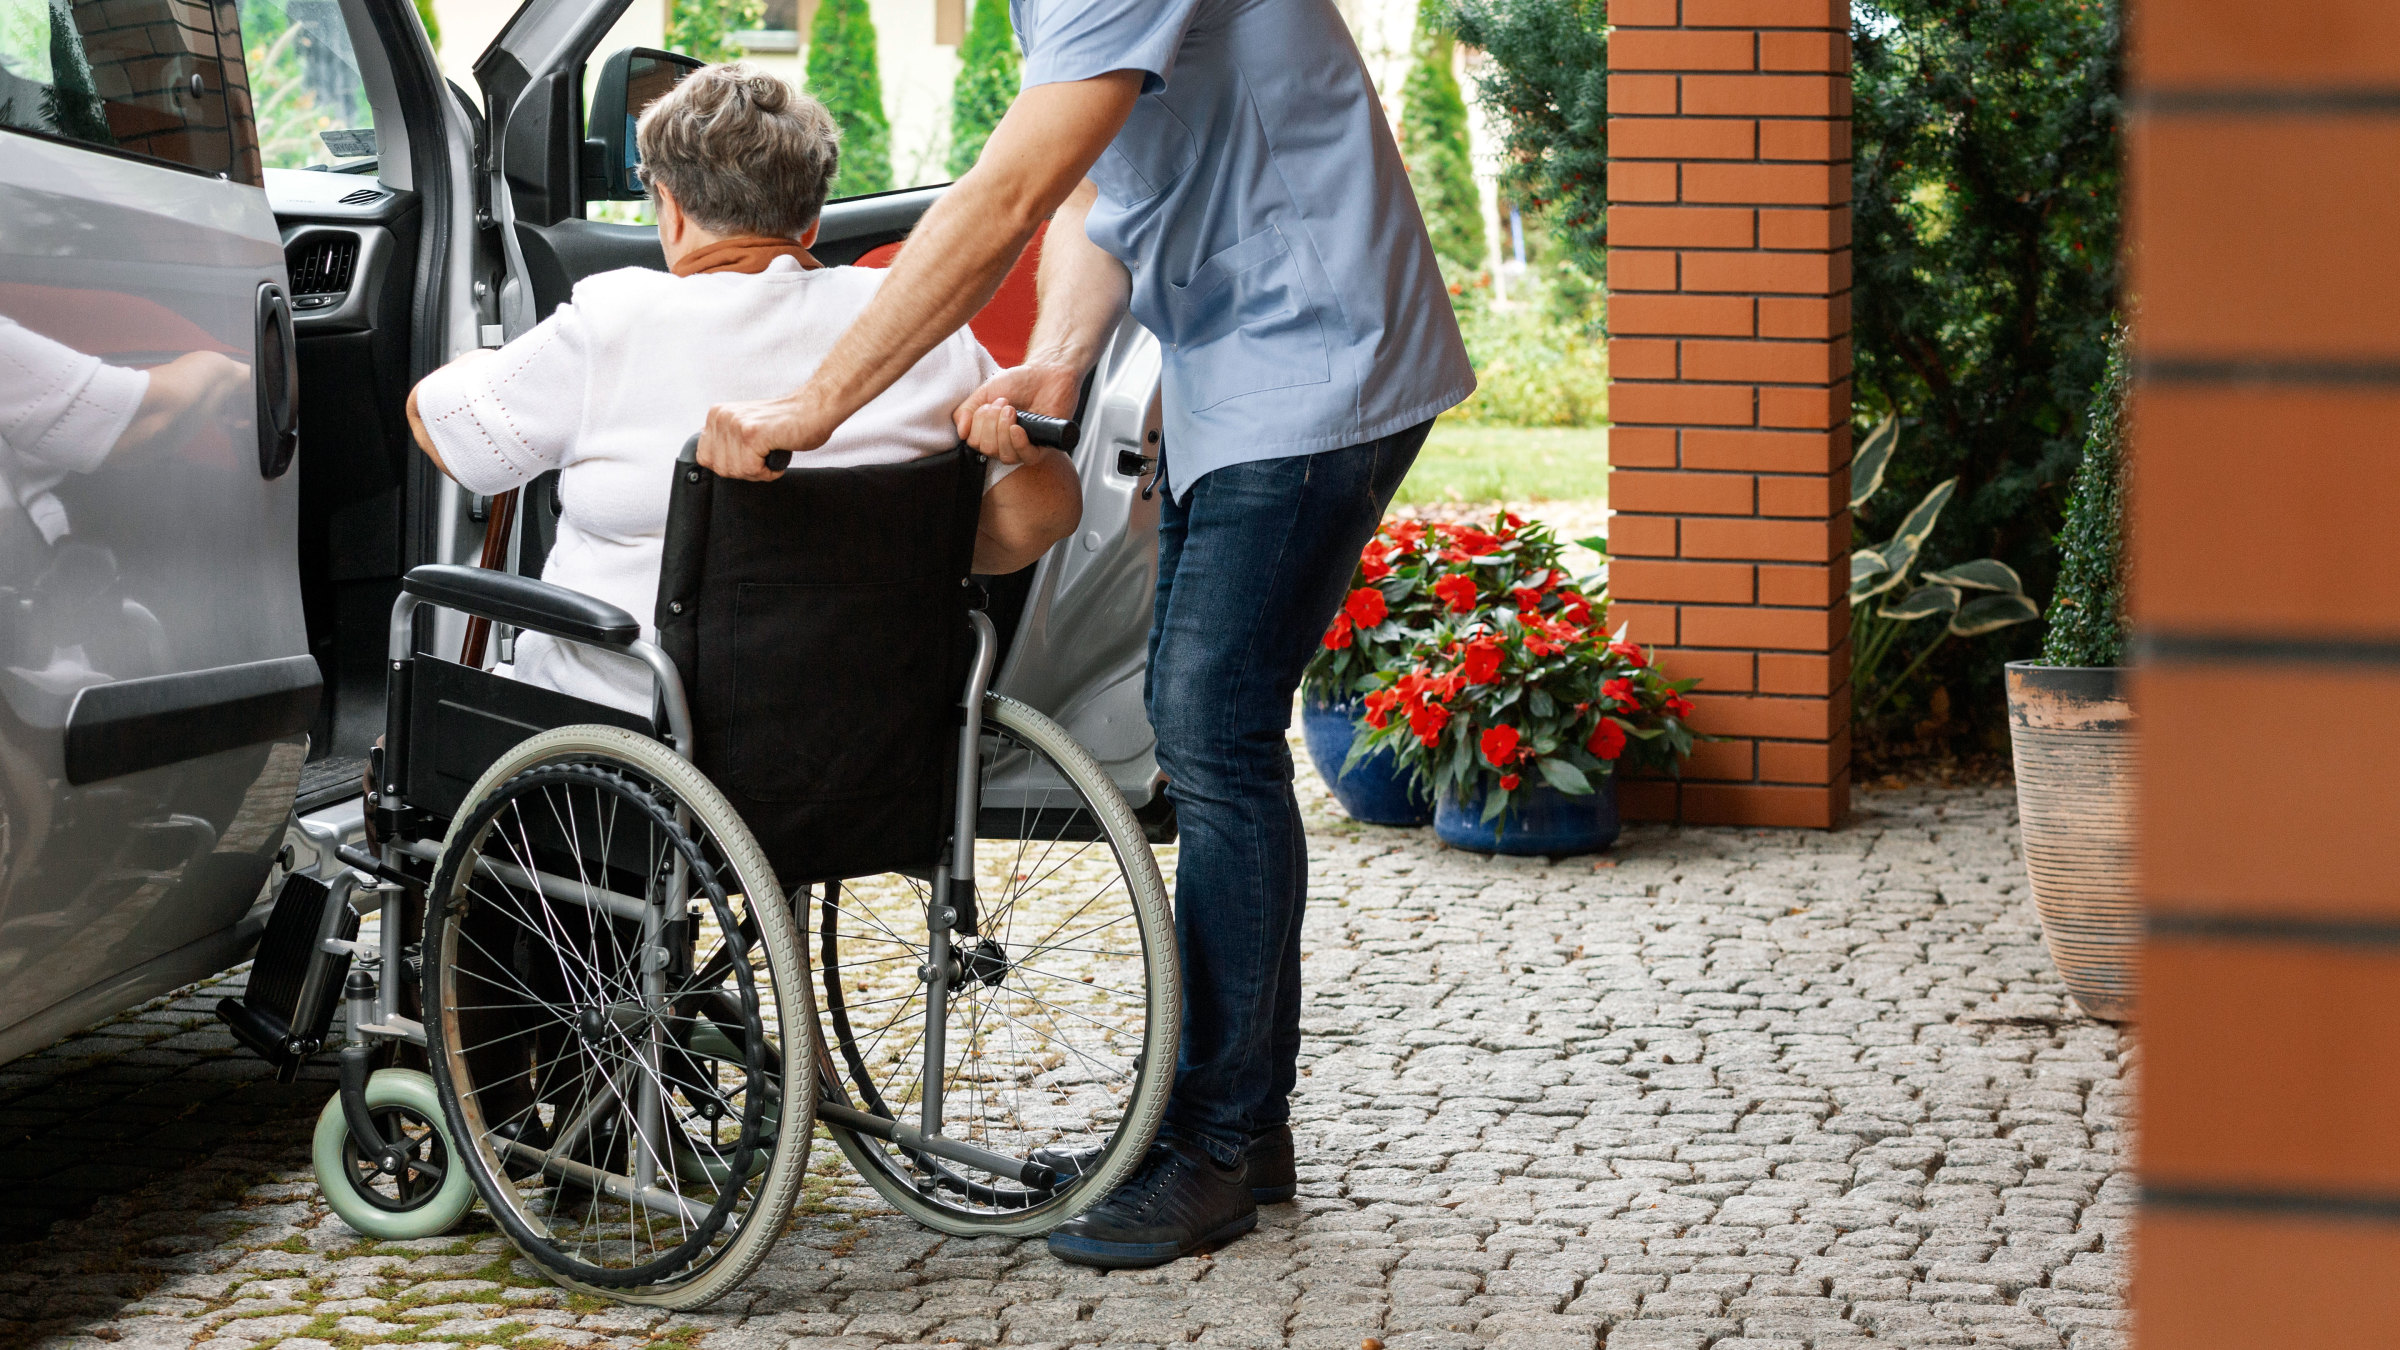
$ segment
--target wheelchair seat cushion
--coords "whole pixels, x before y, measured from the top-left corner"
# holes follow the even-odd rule
[[[940,857],[952,792],[962,696],[972,652],[969,575],[984,478],[984,461],[963,448],[900,464],[792,471],[769,483],[722,480],[691,462],[677,464],[656,619],[662,646],[681,670],[692,707],[696,762],[745,818],[783,884],[930,868]]]

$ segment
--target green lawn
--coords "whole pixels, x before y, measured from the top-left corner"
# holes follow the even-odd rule
[[[1437,424],[1395,499],[1401,505],[1455,502],[1601,501],[1606,498],[1607,428],[1515,428]]]

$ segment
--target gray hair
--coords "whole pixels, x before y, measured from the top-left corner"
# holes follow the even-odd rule
[[[707,66],[692,73],[641,112],[637,132],[643,182],[653,190],[663,186],[696,223],[716,234],[798,238],[818,219],[837,169],[840,131],[822,104],[757,67],[740,62]]]

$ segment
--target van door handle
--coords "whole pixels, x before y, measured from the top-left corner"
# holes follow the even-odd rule
[[[296,342],[290,304],[282,286],[271,282],[260,285],[256,302],[253,373],[256,403],[259,467],[263,478],[274,480],[288,471],[296,454],[298,386]]]

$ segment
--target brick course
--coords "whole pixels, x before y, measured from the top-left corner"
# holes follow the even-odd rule
[[[1848,809],[1848,612],[1841,595],[1848,547],[1850,150],[1847,5],[1837,0],[1617,0],[1611,6],[1611,193],[1612,486],[1615,612],[1641,640],[1662,645],[1669,672],[1700,677],[1695,727],[1729,739],[1708,744],[1689,763],[1683,782],[1627,783],[1627,813],[1729,823],[1833,825]]]

